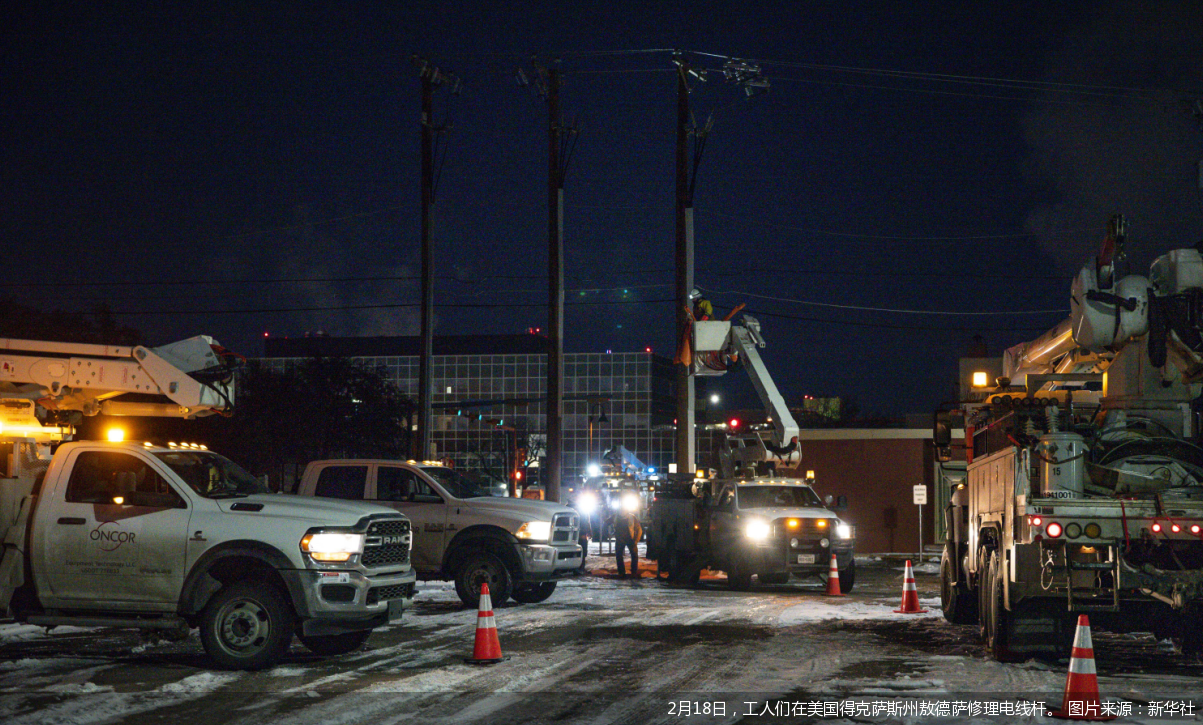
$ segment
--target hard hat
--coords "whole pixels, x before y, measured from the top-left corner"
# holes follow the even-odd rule
[[[702,295],[701,291],[696,288],[692,288],[688,295],[688,300],[693,301],[700,299]]]

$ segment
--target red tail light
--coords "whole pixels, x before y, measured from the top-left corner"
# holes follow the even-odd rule
[[[1159,533],[1162,531],[1162,527],[1159,523],[1155,523],[1151,525],[1151,530],[1155,533]]]
[[[1047,535],[1051,538],[1057,538],[1061,536],[1063,530],[1062,525],[1056,522],[1050,522],[1045,530]]]

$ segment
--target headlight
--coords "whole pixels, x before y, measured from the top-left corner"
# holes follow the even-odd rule
[[[746,534],[749,539],[756,541],[762,541],[768,538],[771,532],[768,522],[760,520],[753,520],[748,523],[746,529]]]
[[[615,509],[620,509],[620,502],[618,498],[612,497],[609,501],[610,508]]]
[[[520,539],[536,541],[545,541],[550,538],[551,522],[527,522],[522,524],[514,535]]]
[[[316,561],[327,562],[346,562],[352,554],[362,553],[365,535],[356,533],[323,532],[319,533],[308,534],[300,541],[300,549]]]
[[[598,501],[596,495],[589,493],[583,493],[577,498],[576,505],[578,512],[585,515],[590,515],[596,510]]]
[[[639,495],[632,493],[627,493],[622,496],[622,508],[628,512],[636,512],[640,507]]]
[[[850,539],[852,536],[852,530],[851,526],[845,523],[838,523],[835,528],[836,537],[840,539]]]

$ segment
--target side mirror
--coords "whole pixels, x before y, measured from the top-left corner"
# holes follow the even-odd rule
[[[942,410],[935,413],[933,423],[933,441],[936,448],[948,448],[951,444],[952,437],[951,418],[950,412]]]
[[[829,507],[833,505],[834,501],[834,496],[830,494],[827,494],[824,499],[825,504]]]
[[[836,504],[836,510],[843,510],[847,508],[848,504],[847,498],[844,494],[837,497]]]

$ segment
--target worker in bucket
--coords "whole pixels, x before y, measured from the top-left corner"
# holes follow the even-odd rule
[[[712,319],[714,315],[713,306],[709,300],[705,299],[699,289],[693,288],[689,293],[688,298],[692,309],[694,320],[699,321],[708,321]]]
[[[615,553],[619,578],[626,578],[624,551],[629,549],[631,561],[631,578],[639,580],[638,555],[638,545],[643,533],[640,519],[641,499],[637,491],[625,489],[616,496],[611,496],[611,525],[614,532],[616,548]]]

